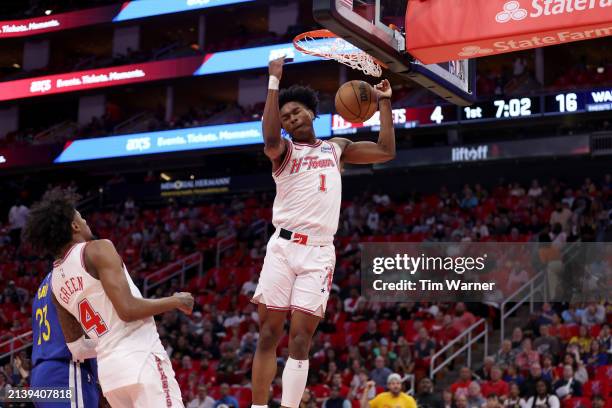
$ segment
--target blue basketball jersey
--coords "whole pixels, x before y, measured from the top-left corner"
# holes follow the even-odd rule
[[[32,329],[33,337],[32,360],[32,365],[35,366],[42,361],[49,360],[65,360],[70,361],[72,356],[67,346],[58,318],[56,309],[52,299],[53,295],[51,287],[51,273],[49,273],[42,282],[34,296],[32,308]]]
[[[51,403],[39,403],[34,406],[48,408],[86,408],[98,406],[99,394],[97,383],[97,365],[95,359],[89,359],[82,363],[76,363],[72,361],[72,356],[66,344],[52,296],[54,296],[51,287],[51,273],[49,273],[42,282],[34,296],[32,311],[32,329],[33,335],[31,387],[48,387],[71,388],[75,394],[73,402]]]

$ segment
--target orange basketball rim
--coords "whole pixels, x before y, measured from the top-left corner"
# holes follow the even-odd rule
[[[387,68],[385,64],[370,55],[327,29],[320,29],[303,33],[295,37],[293,41],[294,47],[299,51],[305,54],[316,56],[331,60],[335,60],[354,69],[360,70],[366,74],[376,77],[382,76],[382,69]]]

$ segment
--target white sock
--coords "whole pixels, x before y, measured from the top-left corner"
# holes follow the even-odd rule
[[[290,357],[289,357],[283,371],[282,380],[282,395],[281,404],[283,407],[296,408],[298,407],[305,389],[307,381],[309,366],[309,360],[296,360]]]
[[[251,408],[268,408],[268,405],[251,405]]]

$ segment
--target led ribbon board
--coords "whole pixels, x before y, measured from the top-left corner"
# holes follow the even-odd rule
[[[137,0],[106,6],[41,17],[0,22],[0,38],[23,37],[99,24],[116,22],[194,10],[250,2],[255,0]]]
[[[78,140],[67,143],[62,153],[55,159],[54,163],[62,163],[133,156],[230,147],[243,146],[263,143],[262,125],[260,121],[224,125],[210,126],[154,132]],[[319,117],[314,123],[314,130],[317,137],[329,137],[331,133],[331,115],[327,114]]]
[[[203,58],[199,56],[106,68],[53,75],[4,82],[0,82],[0,101],[6,101],[24,98],[86,90],[182,77],[206,75],[267,67],[269,60],[284,55],[295,59],[291,64],[318,61],[322,58],[302,54],[295,51],[291,43],[206,54]]]

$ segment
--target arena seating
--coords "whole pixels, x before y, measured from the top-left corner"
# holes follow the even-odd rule
[[[381,355],[392,370],[419,378],[428,375],[428,354],[422,355],[415,347],[421,327],[425,329],[426,340],[439,349],[457,334],[453,329],[454,304],[410,304],[399,314],[396,304],[385,305],[381,310],[350,291],[358,286],[359,242],[445,240],[499,241],[522,242],[536,239],[541,230],[547,231],[555,203],[562,198],[559,192],[569,190],[563,198],[572,202],[572,209],[582,208],[580,202],[586,201],[596,214],[584,214],[581,225],[567,225],[566,240],[579,239],[572,231],[580,231],[592,217],[601,217],[611,209],[610,179],[604,179],[587,180],[580,186],[565,186],[554,181],[539,188],[525,189],[517,183],[494,186],[466,186],[463,191],[453,192],[442,189],[436,194],[399,202],[386,195],[366,195],[344,201],[336,245],[338,262],[326,317],[313,341],[310,389],[320,402],[328,395],[333,373],[341,374],[345,392],[356,408],[364,385],[359,376],[359,371],[372,369],[374,357]],[[139,282],[144,276],[196,251],[213,259],[217,241],[225,237],[236,236],[236,246],[222,257],[220,268],[210,262],[203,276],[194,276],[185,284],[197,299],[196,313],[190,318],[170,313],[158,320],[161,338],[170,353],[186,402],[194,396],[200,383],[208,384],[210,396],[217,397],[221,383],[228,382],[241,407],[248,406],[250,397],[249,372],[257,336],[255,306],[249,303],[249,294],[260,270],[266,243],[259,237],[248,235],[249,225],[260,219],[270,221],[270,203],[257,197],[228,198],[215,203],[181,207],[175,202],[163,208],[139,208],[131,203],[113,211],[97,211],[85,215],[96,234],[112,239]],[[29,330],[31,326],[30,310],[31,298],[40,280],[48,271],[48,261],[33,257],[25,244],[16,249],[5,226],[0,233],[0,342]],[[550,334],[563,344],[559,354],[552,356],[551,375],[555,381],[561,376],[566,343],[600,341],[607,356],[594,366],[587,352],[581,353],[588,376],[582,394],[563,401],[563,407],[589,406],[592,395],[611,395],[612,367],[610,359],[610,336],[602,333],[602,322],[590,327],[585,338],[580,337],[579,324],[552,317]],[[525,326],[525,332],[537,341],[542,320],[551,316],[538,311]],[[12,385],[27,381],[13,365],[0,369]],[[462,198],[474,191],[478,202],[474,208],[462,208]],[[380,317],[389,306],[398,315],[408,317],[395,322]],[[559,317],[567,308],[555,303],[552,313]],[[285,336],[278,348],[286,357],[288,340]],[[163,289],[169,293],[179,288],[174,280]],[[612,307],[606,303],[607,325],[612,322]],[[598,223],[594,236],[601,236],[599,229],[611,227]],[[476,313],[489,319],[489,311],[478,309]],[[444,226],[439,234],[434,227],[437,223]],[[529,378],[528,372],[519,372],[519,376]],[[281,398],[276,385],[274,398]],[[517,355],[521,344],[515,343]]]

